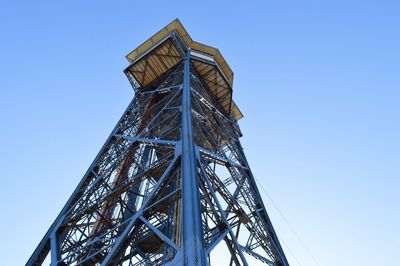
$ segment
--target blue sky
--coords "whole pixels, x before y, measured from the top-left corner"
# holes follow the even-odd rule
[[[113,1],[0,1],[0,161],[2,188],[0,199],[2,238],[0,253],[1,265],[20,265],[24,264],[76,186],[132,97],[134,93],[122,72],[127,65],[125,55],[177,16],[194,39],[219,48],[235,73],[234,98],[245,117],[240,123],[244,135],[242,143],[254,174],[314,256],[315,261],[293,233],[265,194],[264,199],[276,230],[283,242],[292,265],[395,265],[400,251],[400,140],[400,5],[398,1],[324,1],[204,1],[193,3],[186,1]]]

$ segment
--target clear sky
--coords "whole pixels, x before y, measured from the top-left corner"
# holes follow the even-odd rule
[[[254,174],[315,258],[305,249],[265,194],[264,199],[275,227],[292,265],[372,265],[397,265],[400,252],[400,140],[400,1],[339,0],[289,1],[181,1],[3,1],[0,5],[0,155],[1,183],[0,204],[2,240],[0,246],[0,265],[20,265],[24,264],[82,177],[132,97],[133,91],[122,72],[127,65],[124,56],[177,16],[194,39],[219,48],[235,73],[234,98],[245,117],[240,123],[244,135],[242,143]]]

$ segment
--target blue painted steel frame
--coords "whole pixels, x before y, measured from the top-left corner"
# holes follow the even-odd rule
[[[243,251],[270,265],[283,266],[289,265],[268,216],[240,143],[238,145],[240,155],[244,161],[244,165],[239,164],[212,151],[195,145],[194,132],[195,128],[192,108],[192,93],[196,92],[195,70],[191,69],[191,58],[189,47],[185,55],[183,71],[183,83],[176,86],[180,90],[169,101],[166,106],[181,92],[182,97],[181,106],[181,133],[180,140],[146,139],[140,134],[134,137],[115,134],[118,126],[131,106],[130,104],[110,136],[73,194],[29,260],[27,265],[35,265],[42,262],[44,251],[51,250],[51,265],[56,265],[61,258],[58,235],[59,229],[65,218],[68,207],[72,205],[75,200],[80,189],[84,184],[99,157],[112,137],[123,138],[135,142],[141,140],[162,145],[169,144],[175,147],[175,154],[154,188],[136,213],[127,213],[123,220],[126,225],[121,235],[116,238],[114,244],[101,264],[105,266],[115,264],[117,258],[136,221],[140,219],[145,224],[166,243],[177,251],[174,259],[166,263],[166,265],[205,266],[209,264],[209,252],[224,238],[230,236],[232,245],[235,249],[231,256],[239,255],[242,265],[248,265]],[[241,246],[230,225],[226,214],[219,201],[215,190],[200,160],[201,151],[216,160],[222,161],[240,169],[247,173],[250,185],[254,191],[255,197],[260,207],[253,213],[262,218],[269,236],[272,241],[271,245],[276,249],[276,261],[272,261],[254,252],[247,246]],[[167,176],[181,159],[181,200],[180,219],[179,223],[182,227],[181,243],[176,243],[164,233],[150,223],[150,219],[142,217],[143,212],[148,209],[152,199],[162,185]],[[204,245],[203,227],[200,200],[199,182],[201,175],[208,188],[223,222],[227,226],[225,232],[221,232],[221,236],[207,248]],[[129,205],[133,206],[136,196],[129,201]],[[233,196],[235,199],[240,190],[236,190]],[[150,122],[158,118],[160,111]],[[143,155],[147,158],[148,151]],[[196,100],[193,104],[196,108]],[[240,263],[237,259],[236,265]],[[193,82],[191,87],[191,78]]]
[[[182,106],[182,191],[183,207],[182,212],[183,222],[183,257],[184,265],[193,266],[203,266],[207,265],[207,261],[205,252],[203,246],[202,224],[201,220],[200,203],[199,188],[196,165],[195,149],[193,131],[192,118],[191,95],[190,80],[191,76],[190,71],[190,51],[188,49],[184,64],[184,72]]]
[[[116,132],[119,125],[129,111],[133,102],[136,101],[134,97],[124,112],[109,136],[96,156],[89,168],[80,182],[57,217],[44,236],[29,259],[25,266],[37,265],[41,265],[38,260],[40,259],[39,253],[44,249],[46,245],[51,238],[53,234],[53,246],[54,244],[54,238],[58,229],[64,218],[66,212],[69,206],[71,205],[77,194],[84,185],[96,162],[106,148],[106,146],[110,141],[113,136]],[[54,258],[60,256],[57,254],[52,256]],[[52,266],[56,264],[52,264]]]

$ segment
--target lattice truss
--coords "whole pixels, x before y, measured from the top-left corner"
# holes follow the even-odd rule
[[[182,243],[182,213],[186,211],[182,204],[182,114],[182,94],[184,70],[184,62],[175,66],[158,86],[136,91],[135,97],[130,104],[74,193],[26,265],[41,265],[48,253],[53,265],[181,265]],[[249,255],[268,265],[287,265],[253,178],[239,141],[240,132],[236,121],[228,115],[223,113],[223,109],[210,91],[206,83],[191,65],[190,74],[191,111],[199,190],[202,233],[202,244],[209,264],[214,266],[213,251],[217,246],[224,245],[229,255],[228,265],[248,265]]]

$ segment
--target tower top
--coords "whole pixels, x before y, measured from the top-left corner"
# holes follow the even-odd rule
[[[233,72],[218,49],[192,40],[192,39],[178,19],[175,19],[126,56],[130,64],[124,71],[130,80],[133,78],[136,85],[143,88],[154,85],[160,77],[165,75],[178,64],[182,62],[186,56],[186,51],[190,50],[191,61],[194,67],[203,79],[212,92],[226,114],[231,115],[237,120],[241,119],[243,115],[232,99]]]

